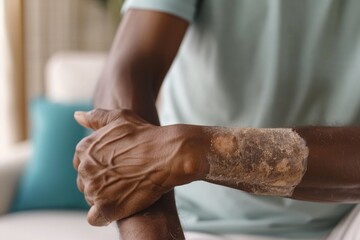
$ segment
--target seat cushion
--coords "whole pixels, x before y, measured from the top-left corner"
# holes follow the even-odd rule
[[[84,239],[89,240],[97,240],[102,239],[111,240],[115,240],[119,239],[119,234],[116,226],[114,223],[106,227],[94,227],[88,224],[86,220],[86,212],[78,211],[27,211],[25,212],[18,212],[6,215],[0,217],[0,239],[13,240],[33,239],[40,240],[80,240]],[[188,232],[185,234],[187,240],[274,240],[279,238],[269,238],[257,236],[239,235],[213,235],[204,233]]]
[[[119,235],[115,224],[112,224],[106,227],[94,227],[88,224],[86,218],[86,212],[78,211],[28,211],[26,212],[19,212],[6,215],[0,217],[0,239],[15,240],[31,239],[42,240],[50,240],[48,239],[57,240],[79,240],[84,239],[89,240],[110,239],[119,239]]]

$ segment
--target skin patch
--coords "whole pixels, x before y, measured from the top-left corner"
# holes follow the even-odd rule
[[[300,182],[306,171],[308,152],[309,152],[305,142],[298,134],[291,129],[280,129],[245,128],[239,129],[223,128],[215,127],[207,130],[211,137],[211,146],[207,158],[210,168],[206,180],[210,182],[216,182],[230,186],[239,187],[250,192],[261,195],[286,196],[291,196],[295,188]]]

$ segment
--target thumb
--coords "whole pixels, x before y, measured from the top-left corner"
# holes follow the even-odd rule
[[[106,226],[110,224],[111,222],[106,219],[101,212],[99,208],[95,205],[90,208],[90,209],[87,216],[88,223],[94,226]]]
[[[112,113],[112,111],[101,109],[95,109],[93,110],[88,112],[84,112],[80,111],[75,112],[74,117],[77,122],[84,127],[89,128],[95,130],[97,130],[105,126],[109,123],[114,120],[115,116]]]

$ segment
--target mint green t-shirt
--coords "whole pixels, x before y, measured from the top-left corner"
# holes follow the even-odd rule
[[[287,127],[303,125],[351,125],[360,123],[360,0],[176,0],[128,0],[122,9],[137,8],[159,11],[175,15],[190,22],[190,26],[177,56],[166,78],[163,91],[163,101],[160,115],[162,124],[186,123],[191,124],[244,127]],[[256,196],[239,191],[203,182],[197,182],[176,188],[177,203],[182,223],[186,230],[200,231],[212,233],[237,233],[287,237],[292,238],[321,237],[327,233],[351,210],[354,205],[314,203],[275,197]]]

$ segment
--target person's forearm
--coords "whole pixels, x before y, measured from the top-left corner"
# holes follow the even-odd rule
[[[317,201],[351,203],[360,201],[360,175],[359,162],[360,128],[340,127],[278,128],[280,129],[210,127],[178,124],[161,127],[149,123],[130,110],[110,110],[97,109],[88,113],[78,112],[75,116],[80,125],[98,130],[78,143],[73,165],[78,172],[78,186],[80,191],[84,192],[92,206],[88,215],[88,221],[94,225],[103,225],[112,221],[122,219],[119,225],[123,239],[180,239],[184,237],[177,216],[173,196],[168,194],[174,187],[198,180],[202,180],[260,195],[279,196],[312,201]]]
[[[130,217],[117,222],[119,228],[121,232],[121,236],[123,240],[130,239],[163,239],[176,240],[180,239],[184,239],[183,231],[177,217],[172,215],[177,212],[175,205],[170,203],[175,202],[174,198],[174,194],[166,194],[159,200],[149,208],[134,215]]]
[[[306,142],[309,149],[309,153],[307,170],[301,182],[296,188],[292,197],[297,199],[304,200],[334,202],[360,202],[360,127],[300,127],[294,129]]]
[[[291,196],[295,188],[301,180],[306,170],[308,151],[305,141],[295,132],[290,129],[272,129],[250,128],[204,128],[205,134],[210,138],[210,149],[206,160],[209,165],[209,170],[205,178],[206,181],[217,183],[225,182],[229,187],[235,187],[256,194],[260,195]]]
[[[166,239],[182,239],[184,238],[180,223],[178,218],[173,191],[167,193],[158,201],[150,207],[132,216],[117,222],[121,235],[121,239],[126,240],[149,239],[149,240]],[[132,96],[132,92],[119,91],[119,96],[123,96],[118,98],[119,108],[129,109],[133,110],[149,122],[155,125],[159,125],[159,121],[155,104],[154,93],[149,89],[144,88],[134,93],[137,97]],[[133,82],[135,78],[131,78]],[[124,76],[122,79],[126,79]]]
[[[202,180],[262,195],[281,196],[297,199],[312,201],[335,202],[351,203],[360,201],[360,127],[312,127],[288,129],[279,129],[200,127],[178,125],[186,135],[192,140],[188,142],[192,144],[197,142],[204,146],[200,151],[198,147],[194,156],[204,156],[193,161],[202,163],[193,164],[192,172],[200,171],[192,180]]]
[[[155,103],[162,82],[176,55],[185,33],[188,26],[188,23],[182,19],[158,12],[138,10],[130,10],[124,17],[120,25],[101,78],[98,84],[95,94],[95,99],[96,107],[112,109],[114,108],[130,109],[137,113],[148,121],[154,124],[158,124],[158,118]]]
[[[188,23],[180,19],[164,14],[154,12],[135,10],[131,10],[125,16],[116,37],[95,96],[95,103],[96,107],[108,109],[120,108],[132,110],[149,122],[155,125],[159,125],[159,121],[155,104],[159,89],[164,78],[175,56],[187,27]],[[184,238],[180,223],[177,214],[173,190],[163,196],[160,200],[148,209],[128,218],[118,222],[121,235],[123,240],[136,239],[180,239]]]

